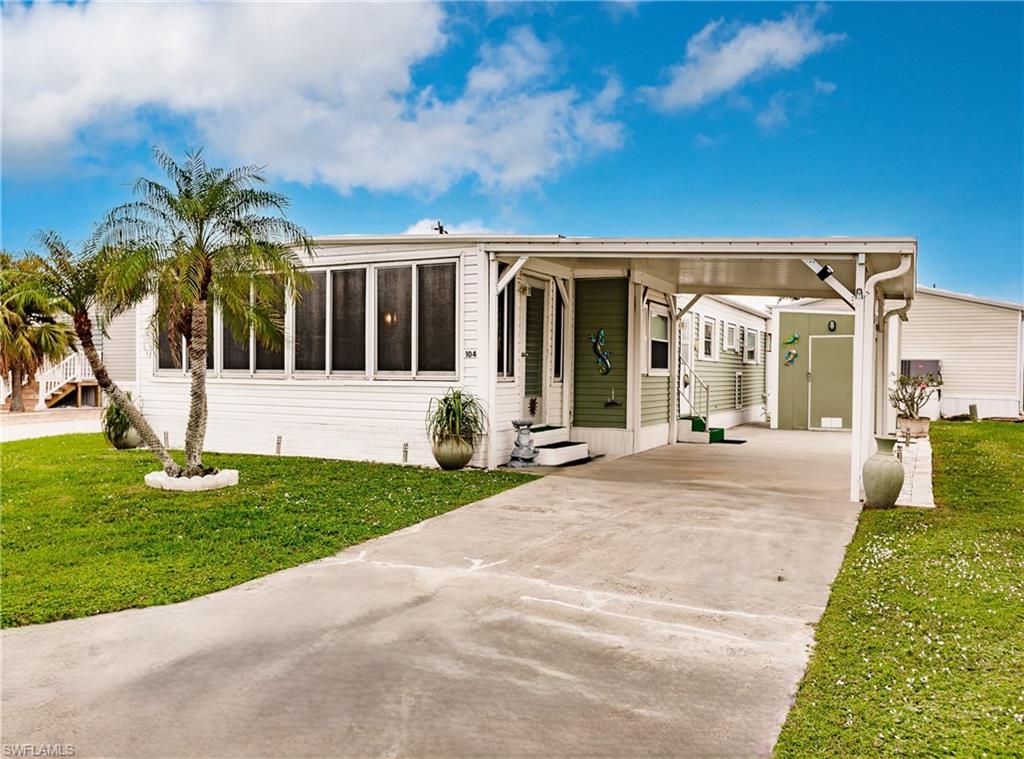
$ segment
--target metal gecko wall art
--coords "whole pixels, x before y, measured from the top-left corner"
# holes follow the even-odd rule
[[[612,368],[611,359],[612,352],[607,350],[607,340],[604,328],[589,336],[596,359],[595,363],[597,364],[600,374],[605,375],[609,374]]]

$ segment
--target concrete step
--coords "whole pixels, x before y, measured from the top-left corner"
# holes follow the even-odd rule
[[[569,433],[568,428],[559,426],[549,426],[545,425],[531,429],[531,432],[534,446],[539,447],[569,441]]]
[[[578,442],[571,442],[566,440],[541,446],[535,446],[538,453],[534,463],[543,466],[558,466],[590,458],[588,443]]]

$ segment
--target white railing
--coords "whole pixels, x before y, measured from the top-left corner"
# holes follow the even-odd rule
[[[710,409],[710,388],[697,374],[685,359],[680,350],[678,358],[677,387],[678,408],[680,417],[684,415],[684,405],[689,408],[689,414],[696,416],[704,423],[705,429],[709,429]]]
[[[10,373],[4,375],[0,375],[0,405],[5,404],[12,394],[12,385],[10,379]],[[23,374],[22,377],[22,383],[23,387],[29,384],[29,379],[27,375]]]
[[[94,375],[88,361],[83,352],[76,352],[71,354],[57,364],[46,362],[37,375],[38,379],[39,394],[36,409],[46,409],[46,402],[53,393],[70,383],[94,380]]]

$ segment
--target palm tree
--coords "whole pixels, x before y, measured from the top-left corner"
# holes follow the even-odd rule
[[[201,151],[188,152],[182,165],[162,150],[154,149],[155,161],[170,180],[170,187],[142,177],[135,183],[136,200],[112,210],[102,227],[105,243],[121,251],[119,264],[113,268],[108,291],[115,299],[139,289],[141,278],[158,297],[154,331],[167,334],[172,348],[184,337],[191,380],[189,413],[185,439],[185,476],[200,476],[208,471],[201,462],[207,423],[206,361],[208,337],[208,303],[219,302],[224,322],[238,341],[248,340],[249,333],[269,349],[280,349],[283,342],[283,293],[294,292],[311,281],[302,269],[298,249],[312,256],[313,245],[305,230],[283,216],[290,202],[284,195],[261,188],[266,181],[259,166],[243,166],[227,170],[207,165]]]
[[[37,257],[30,255],[15,259],[6,252],[0,252],[0,371],[11,379],[11,412],[25,412],[22,390],[23,381],[33,378],[45,359],[58,362],[74,349],[75,339],[73,330],[55,318],[57,310],[54,302],[44,287],[40,276],[41,262]]]
[[[110,377],[93,341],[94,313],[103,333],[112,319],[136,305],[146,294],[140,286],[136,291],[122,291],[116,299],[104,298],[104,282],[107,276],[111,252],[100,249],[95,235],[84,244],[77,256],[54,231],[41,233],[40,240],[49,253],[42,265],[42,283],[53,297],[56,307],[71,318],[72,325],[99,386],[107,395],[111,402],[125,413],[145,444],[160,461],[167,475],[177,476],[181,470],[134,402]]]

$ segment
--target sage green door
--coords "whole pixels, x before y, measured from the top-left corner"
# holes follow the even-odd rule
[[[809,337],[810,347],[808,400],[809,414],[808,426],[812,429],[852,429],[853,338],[849,336],[827,336],[817,335]]]
[[[544,404],[543,400],[544,378],[545,318],[546,309],[545,304],[546,286],[530,281],[525,300],[525,349],[522,355],[524,368],[523,401],[523,416],[537,424],[544,422]]]

